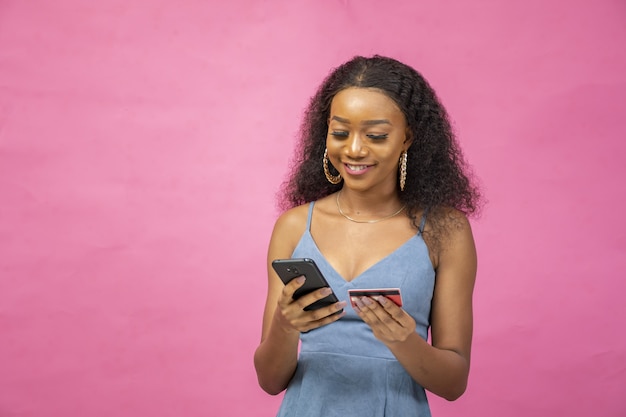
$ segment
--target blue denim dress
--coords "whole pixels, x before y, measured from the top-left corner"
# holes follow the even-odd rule
[[[314,203],[310,203],[306,230],[293,253],[293,258],[313,258],[339,299],[348,301],[345,316],[336,322],[302,334],[300,352],[296,372],[289,385],[278,413],[278,417],[383,417],[427,417],[431,415],[424,389],[412,379],[384,344],[376,339],[368,325],[361,320],[349,304],[348,289],[392,287],[401,289],[404,309],[414,318],[417,324],[416,332],[426,341],[428,333],[430,312],[435,280],[435,275],[427,248],[421,236],[425,221],[423,217],[418,233],[389,255],[351,281],[345,281],[326,260],[317,247],[310,232]]]

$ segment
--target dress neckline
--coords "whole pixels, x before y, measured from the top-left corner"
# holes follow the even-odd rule
[[[394,256],[404,248],[411,242],[419,237],[419,235],[415,234],[391,252],[367,268],[356,276],[350,280],[345,279],[327,259],[325,255],[321,251],[311,233],[309,229],[304,232],[310,239],[313,244],[315,250],[326,265],[340,280],[344,284],[350,284],[354,283],[361,277],[382,263],[389,260],[390,258]]]

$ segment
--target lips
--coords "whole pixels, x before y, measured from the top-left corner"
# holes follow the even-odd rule
[[[346,164],[346,166],[350,169],[355,171],[359,171],[367,168],[369,166],[365,165],[354,165]]]
[[[346,168],[347,173],[354,175],[359,175],[363,174],[369,170],[373,165],[360,165],[348,164],[344,164],[345,170]]]

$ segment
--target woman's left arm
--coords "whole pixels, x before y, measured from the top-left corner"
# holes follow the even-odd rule
[[[415,381],[431,392],[451,401],[457,399],[465,392],[469,373],[473,322],[472,313],[472,298],[477,266],[476,252],[470,225],[466,218],[459,214],[447,237],[442,242],[436,270],[436,280],[431,309],[431,333],[432,345],[428,344],[415,330],[416,326],[413,318],[392,302],[384,298],[380,298],[379,303],[364,298],[359,304],[361,317],[371,326],[375,336],[387,346]]]

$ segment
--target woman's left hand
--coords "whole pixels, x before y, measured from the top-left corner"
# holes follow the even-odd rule
[[[362,297],[355,297],[354,301],[356,305],[355,311],[371,328],[376,338],[386,344],[391,344],[404,341],[416,331],[416,322],[408,313],[389,299],[383,296],[369,297],[364,296]]]

